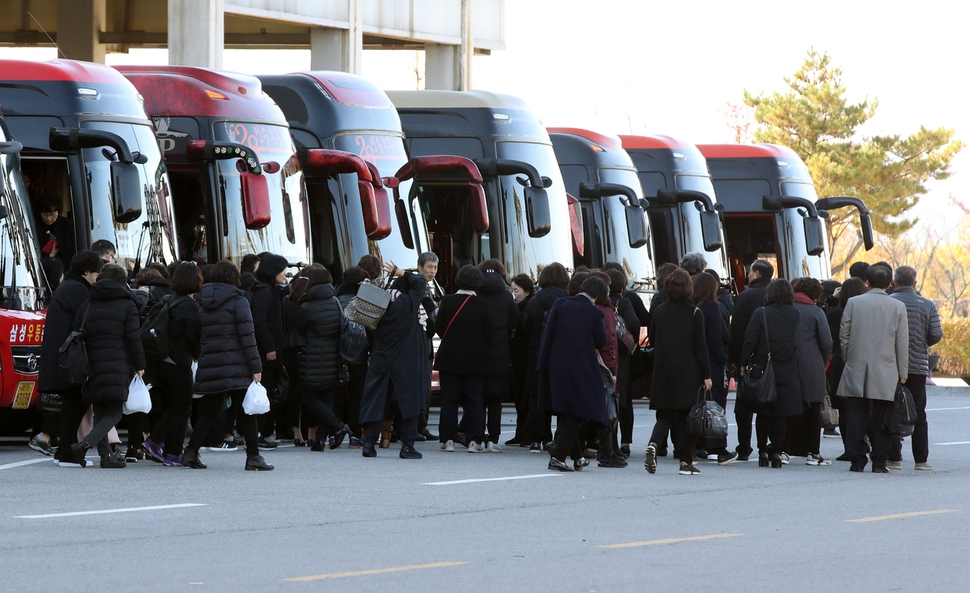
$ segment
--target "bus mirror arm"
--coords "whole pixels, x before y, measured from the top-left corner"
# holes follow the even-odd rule
[[[483,177],[493,177],[509,175],[522,174],[527,175],[529,184],[535,188],[549,188],[553,184],[550,178],[541,176],[536,168],[530,164],[521,161],[506,159],[474,159],[473,161],[480,171]]]
[[[816,208],[816,204],[809,200],[804,198],[789,196],[763,196],[763,209],[770,211],[778,211],[787,208],[805,208],[811,218],[818,218],[818,213]]]
[[[49,144],[51,149],[56,151],[71,152],[86,148],[111,147],[116,151],[119,161],[131,165],[135,159],[126,141],[120,135],[103,130],[72,128],[51,128],[49,134]]]
[[[656,199],[660,205],[671,206],[677,203],[701,202],[705,211],[711,212],[715,211],[716,207],[711,198],[706,194],[702,192],[691,190],[658,190]]]
[[[868,251],[872,249],[874,245],[874,237],[870,211],[862,200],[858,198],[847,196],[836,196],[819,199],[816,203],[816,207],[820,210],[826,211],[839,208],[848,207],[853,207],[858,210],[860,218],[860,223],[865,249]]]
[[[253,150],[241,144],[228,142],[217,142],[193,140],[188,142],[186,153],[187,158],[191,161],[202,162],[218,160],[239,159],[244,165],[240,172],[246,172],[261,176],[263,169],[258,158]],[[238,169],[241,164],[237,164]]]
[[[581,198],[593,199],[614,196],[622,196],[626,198],[626,205],[644,207],[642,202],[633,189],[625,185],[610,183],[597,183],[593,184],[581,183],[579,193]],[[649,201],[646,205],[649,206]]]

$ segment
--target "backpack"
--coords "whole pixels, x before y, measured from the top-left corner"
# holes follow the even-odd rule
[[[69,385],[78,386],[85,384],[91,376],[91,372],[84,339],[86,318],[90,308],[90,301],[87,301],[83,317],[78,325],[68,336],[58,350],[58,364],[60,376],[63,382]]]
[[[335,297],[332,297],[341,312],[341,331],[339,345],[341,357],[348,363],[362,362],[366,355],[365,353],[368,342],[368,338],[366,330],[364,326],[352,320],[346,316],[340,306],[339,300]]]
[[[165,296],[149,310],[140,331],[140,335],[145,355],[147,360],[163,360],[169,357],[171,348],[170,339],[170,311],[176,304],[189,297],[171,294]]]

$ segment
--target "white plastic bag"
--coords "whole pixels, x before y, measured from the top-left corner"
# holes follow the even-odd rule
[[[193,385],[195,383],[198,366],[198,362],[193,360],[191,367]],[[193,399],[199,399],[205,396],[203,394],[193,393]]]
[[[270,411],[270,402],[268,398],[266,389],[259,383],[254,382],[248,388],[244,399],[242,405],[244,412],[248,415],[258,415],[266,413]]]
[[[123,414],[127,415],[135,413],[149,413],[152,407],[150,393],[150,386],[145,384],[141,377],[136,373],[129,386],[128,399],[123,406]]]

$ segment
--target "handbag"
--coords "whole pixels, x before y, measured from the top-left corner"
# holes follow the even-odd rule
[[[771,358],[770,342],[768,336],[767,315],[762,307],[766,343],[768,347],[767,359],[763,367],[750,362],[742,371],[741,379],[737,387],[737,399],[744,405],[757,408],[772,404],[777,401],[777,390]]]
[[[616,324],[615,331],[618,344],[623,346],[626,349],[624,353],[632,353],[635,349],[637,345],[637,341],[628,329],[624,321],[620,315],[617,313],[615,314]]]
[[[375,330],[379,322],[389,306],[391,299],[391,293],[373,284],[363,283],[359,286],[357,294],[350,302],[344,310],[345,316],[352,321],[359,324],[368,329]]]
[[[152,408],[152,404],[150,394],[151,385],[146,385],[140,375],[135,374],[129,386],[128,395],[127,399],[123,406],[122,413],[126,415],[137,413],[149,413]]]
[[[820,412],[819,411],[822,429],[834,429],[838,427],[840,418],[838,409],[835,409],[832,405],[830,396],[827,393],[824,398]]]
[[[79,327],[70,333],[58,350],[58,364],[61,379],[68,385],[79,386],[87,382],[90,377],[91,373],[84,337],[86,320],[90,307],[90,300],[87,305]]]
[[[284,403],[287,401],[290,389],[290,383],[288,374],[285,368],[280,368],[276,378],[276,384],[273,389],[268,391],[268,396],[271,402],[276,403]]]
[[[897,385],[893,402],[884,420],[884,428],[890,436],[899,438],[913,436],[917,417],[915,402],[909,390],[900,381]]]
[[[252,382],[248,388],[242,404],[244,412],[248,415],[258,415],[266,413],[270,411],[270,402],[268,398],[266,389],[259,383]]]
[[[691,409],[688,415],[687,422],[688,435],[710,438],[726,438],[728,433],[728,424],[724,409],[716,402],[711,399],[711,391],[701,386],[698,392],[698,401]]]

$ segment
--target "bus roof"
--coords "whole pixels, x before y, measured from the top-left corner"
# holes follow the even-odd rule
[[[368,79],[348,73],[332,71],[311,71],[298,73],[295,75],[308,77],[319,83],[334,100],[345,105],[361,107],[395,107],[384,91]]]
[[[665,135],[619,135],[623,148],[627,150],[646,149],[668,149],[668,150],[693,148],[695,146],[680,139]]]
[[[516,96],[477,90],[467,91],[451,91],[426,90],[422,91],[385,91],[388,97],[398,109],[421,108],[466,108],[499,109],[531,111],[529,105],[524,101]]]
[[[43,62],[21,60],[0,60],[0,81],[52,81],[97,84],[125,84],[123,77],[113,68],[100,64],[70,60],[57,59]]]
[[[611,134],[606,134],[578,128],[571,128],[547,127],[548,134],[568,134],[580,137],[597,144],[605,148],[616,151],[622,151],[623,147],[619,136]]]
[[[261,83],[256,77],[241,73],[184,66],[117,66],[117,70],[130,80],[144,97],[146,110],[152,116],[179,116],[249,118],[276,123],[285,124],[286,120],[274,101],[262,91]]]
[[[783,146],[764,143],[757,144],[712,144],[696,145],[706,159],[751,158],[800,159],[796,153],[789,148]]]

